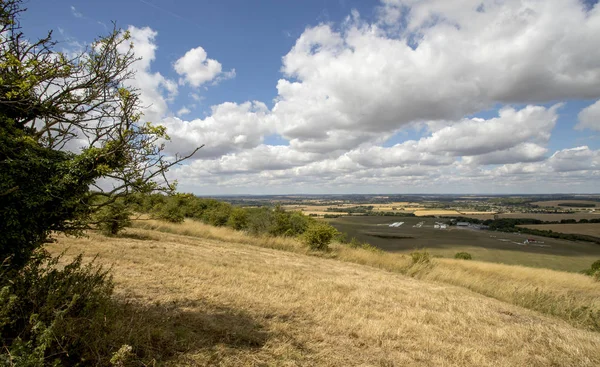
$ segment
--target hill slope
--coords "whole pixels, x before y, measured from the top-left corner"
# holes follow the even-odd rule
[[[159,321],[164,333],[177,340],[167,362],[174,365],[216,365],[233,366],[248,365],[391,366],[411,365],[420,366],[443,365],[470,366],[600,366],[600,334],[576,328],[563,321],[477,294],[463,288],[420,280],[366,266],[246,245],[136,229],[129,231],[133,238],[107,238],[93,234],[83,239],[62,238],[49,248],[56,253],[68,246],[68,255],[83,252],[90,257],[98,254],[98,262],[112,265],[119,297],[163,313]]]

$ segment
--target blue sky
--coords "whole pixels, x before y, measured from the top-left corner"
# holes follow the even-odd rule
[[[199,155],[170,173],[179,180],[182,190],[201,194],[387,192],[489,192],[493,193],[554,192],[597,192],[600,163],[600,101],[600,11],[595,0],[550,0],[543,2],[476,0],[449,2],[436,0],[202,1],[123,0],[119,1],[29,1],[21,23],[31,38],[52,29],[61,49],[76,51],[112,27],[111,21],[134,34],[134,48],[146,59],[139,64],[134,84],[151,107],[146,114],[148,119],[166,125],[174,141],[167,149],[172,153],[206,143]]]
[[[202,46],[211,58],[215,58],[227,69],[236,68],[236,78],[202,93],[204,99],[200,113],[208,112],[210,106],[226,101],[241,102],[249,100],[260,100],[272,106],[272,100],[277,94],[275,86],[280,76],[281,59],[293,46],[306,27],[325,22],[338,23],[346,17],[352,8],[363,10],[365,16],[374,11],[377,1],[327,0],[292,1],[288,0],[252,1],[204,1],[124,0],[120,1],[32,0],[27,5],[29,9],[23,17],[23,25],[41,35],[50,29],[55,30],[55,39],[60,40],[72,38],[81,42],[88,41],[107,32],[101,22],[110,27],[113,20],[122,28],[132,25],[139,27],[149,27],[158,32],[157,41],[159,49],[154,68],[171,77],[178,76],[169,66],[191,47]],[[82,18],[74,16],[73,6]],[[180,104],[186,103],[183,99],[176,102]],[[64,35],[59,32],[59,28],[64,30]]]

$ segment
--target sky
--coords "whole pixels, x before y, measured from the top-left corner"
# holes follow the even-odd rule
[[[51,29],[61,51],[77,51],[111,30],[114,24],[130,32],[136,55],[134,87],[140,90],[146,120],[166,126],[171,140],[166,146],[167,154],[184,153],[204,144],[195,156],[168,173],[179,182],[179,191],[205,195],[262,194],[425,193],[519,194],[550,193],[600,193],[600,6],[595,0],[383,0],[379,1],[333,0],[190,1],[178,0],[63,1],[29,0],[22,18],[23,29],[30,38],[40,37]]]

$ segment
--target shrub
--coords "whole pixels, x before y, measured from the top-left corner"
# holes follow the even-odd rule
[[[104,207],[97,213],[96,218],[98,222],[98,227],[104,235],[115,235],[124,228],[131,225],[131,221],[130,217],[132,214],[131,210],[121,201],[118,201],[110,205]]]
[[[600,260],[598,260],[593,263],[592,264],[589,269],[583,270],[581,273],[594,277],[595,279],[600,281]]]
[[[159,219],[165,220],[172,223],[182,223],[185,218],[185,214],[183,208],[177,200],[167,200],[164,205],[158,205],[155,209],[153,216]]]
[[[288,235],[288,231],[290,228],[290,214],[284,210],[278,205],[272,212],[272,221],[271,225],[269,229],[269,234],[276,236],[283,236]]]
[[[106,355],[107,351],[94,349],[97,345],[95,339],[105,331],[103,313],[111,303],[113,283],[106,271],[92,264],[82,265],[81,255],[61,269],[57,267],[59,258],[52,258],[44,251],[37,251],[25,267],[8,279],[0,273],[0,332],[2,343],[0,354],[0,365],[31,366],[58,365],[74,365],[86,360],[88,364],[100,355]]]
[[[245,230],[248,226],[248,213],[244,208],[235,207],[231,212],[227,224],[230,227],[236,230]]]
[[[428,251],[426,250],[422,250],[424,251],[415,251],[410,254],[413,262],[413,264],[425,264],[430,263],[431,259],[431,257]]]
[[[215,226],[224,226],[228,223],[229,217],[232,211],[232,208],[230,204],[220,202],[211,208],[206,210],[203,215],[202,220],[206,223]]]
[[[267,208],[251,208],[247,210],[249,218],[248,223],[248,230],[250,234],[257,235],[264,234],[269,232],[270,227],[273,214],[271,210]]]
[[[289,227],[286,232],[286,235],[293,236],[297,236],[302,234],[309,228],[310,224],[315,222],[314,219],[307,216],[300,212],[291,212],[289,215]]]
[[[309,226],[305,232],[303,237],[303,241],[313,250],[318,250],[325,251],[329,249],[329,245],[338,232],[335,228],[327,224],[323,223],[319,223]]]
[[[470,254],[466,252],[459,252],[455,254],[454,258],[456,259],[471,260],[472,258],[471,254]]]

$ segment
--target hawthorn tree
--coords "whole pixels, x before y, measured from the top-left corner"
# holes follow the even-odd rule
[[[168,140],[165,128],[143,121],[143,107],[140,100],[140,92],[131,86],[130,80],[135,77],[132,66],[136,61],[129,33],[116,28],[108,35],[95,41],[82,52],[72,55],[58,52],[51,32],[37,41],[27,40],[19,24],[19,16],[25,9],[21,7],[21,0],[0,0],[0,262],[5,269],[18,270],[24,266],[34,250],[49,240],[52,232],[78,233],[97,224],[93,213],[134,193],[173,192],[176,186],[164,176],[169,168],[194,154],[200,147],[185,155],[167,156],[164,151],[164,141]],[[109,189],[98,184],[101,179],[108,183]]]

